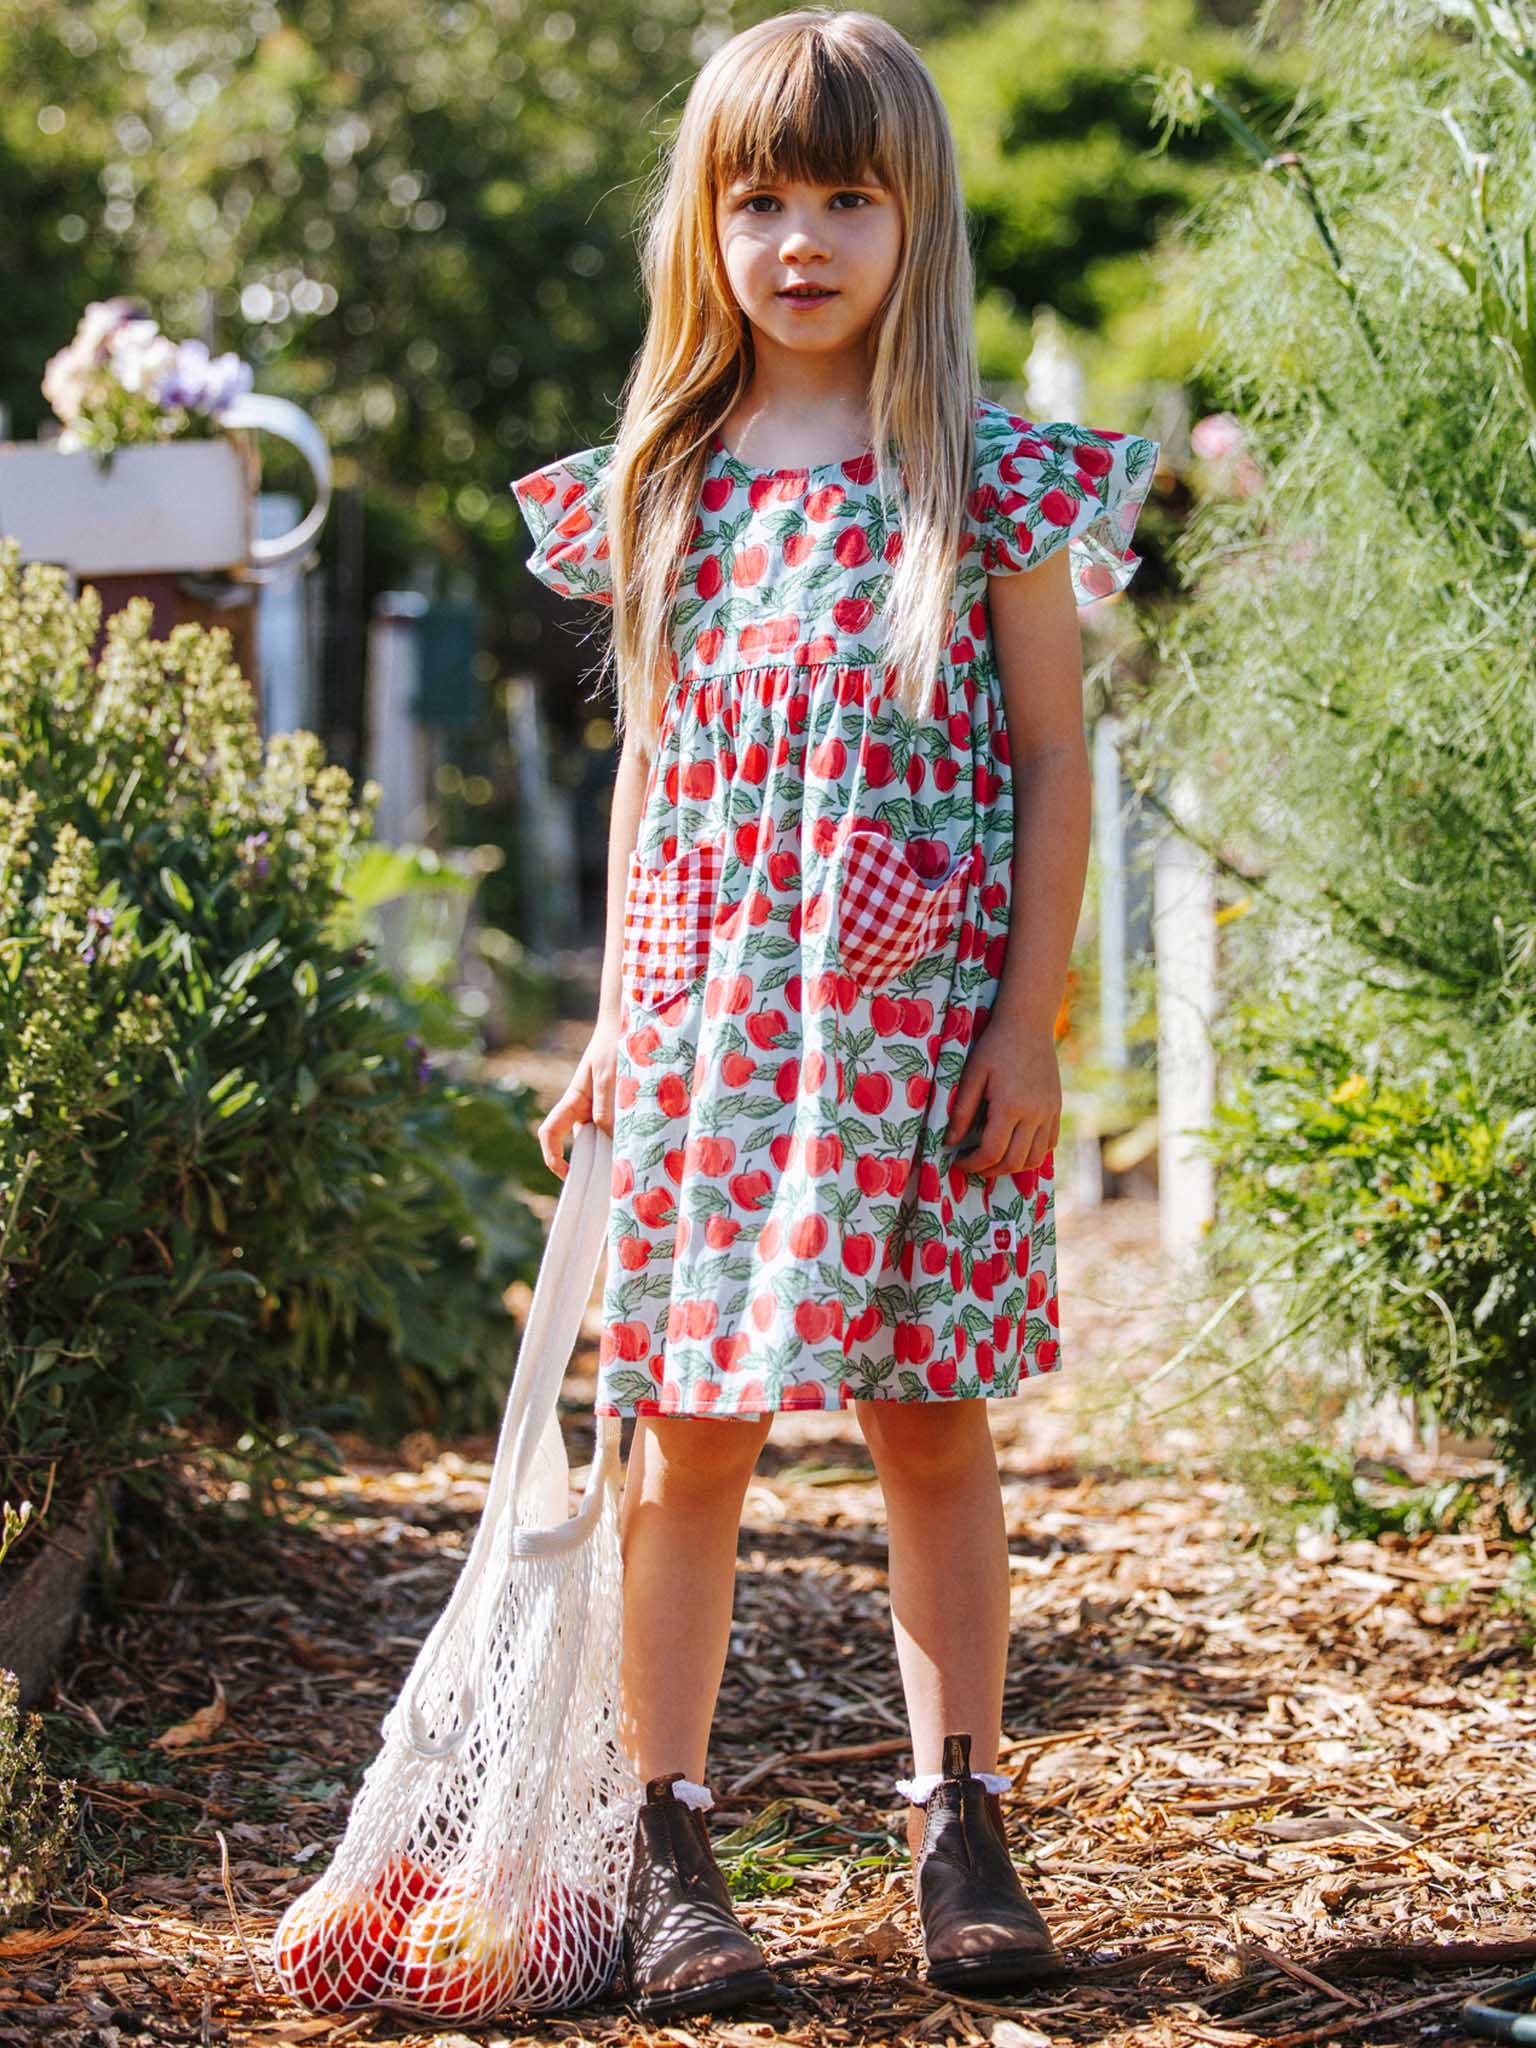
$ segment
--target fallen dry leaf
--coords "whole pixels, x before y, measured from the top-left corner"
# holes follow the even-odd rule
[[[23,1929],[0,1935],[0,1963],[24,1963],[52,1951],[69,1947],[101,1931],[99,1924],[53,1930],[39,1929]]]
[[[857,1932],[831,1945],[832,1953],[840,1959],[864,1959],[885,1961],[904,1951],[907,1945],[907,1936],[901,1924],[893,1918],[885,1918],[874,1926]]]
[[[189,1719],[163,1731],[154,1741],[153,1746],[168,1750],[186,1747],[209,1740],[225,1723],[227,1710],[224,1689],[218,1677],[214,1674],[215,1697],[209,1705],[197,1711]]]
[[[999,2019],[991,2028],[989,2038],[993,2048],[1052,2048],[1050,2038],[1039,2031],[1009,2019]]]

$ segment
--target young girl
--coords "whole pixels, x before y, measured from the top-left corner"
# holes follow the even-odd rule
[[[1075,607],[1124,588],[1159,444],[1141,436],[1026,420],[978,394],[972,269],[952,135],[934,82],[905,38],[873,14],[812,8],[770,17],[721,46],[693,83],[648,221],[644,265],[650,319],[612,441],[546,464],[512,486],[537,545],[528,566],[555,590],[611,606],[622,748],[612,808],[607,945],[596,1030],[539,1141],[560,1178],[571,1126],[591,1119],[614,1140],[597,1412],[636,1417],[623,1501],[625,1750],[648,1786],[638,1825],[622,1975],[643,2014],[726,2006],[773,1986],[762,1952],[737,1921],[707,1833],[706,1751],[731,1623],[738,1522],[748,1481],[776,1410],[855,1408],[888,1508],[891,1610],[918,1775],[902,1781],[929,1975],[947,1986],[1023,1983],[1060,1963],[1006,1848],[997,1771],[1010,1606],[1004,1514],[986,1403],[1059,1366],[1052,1180],[1061,1095],[1053,1038],[1086,871],[1091,806]]]

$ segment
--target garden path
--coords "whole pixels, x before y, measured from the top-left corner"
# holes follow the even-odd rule
[[[745,1502],[735,1627],[710,1760],[719,1854],[785,1988],[775,2005],[645,2029],[618,2003],[531,2024],[431,2033],[371,2012],[320,2021],[272,1993],[264,1946],[278,1912],[319,1870],[410,1654],[447,1594],[482,1500],[489,1440],[347,1445],[347,1472],[310,1488],[314,1519],[254,1531],[206,1468],[189,1474],[182,1514],[127,1517],[117,1610],[94,1613],[59,1681],[49,1737],[82,1783],[91,1880],[0,1941],[0,2047],[182,2043],[603,2041],[873,2043],[1248,2043],[1397,2042],[1451,2035],[1468,1991],[1536,1965],[1536,1855],[1520,1836],[1536,1799],[1529,1619],[1494,1602],[1511,1554],[1490,1530],[1266,1548],[1233,1510],[1227,1477],[1195,1453],[1129,1471],[1104,1448],[1112,1423],[1083,1434],[1083,1401],[1158,1355],[1169,1276],[1148,1202],[1060,1215],[1064,1350],[1075,1370],[992,1409],[1014,1569],[1004,1768],[1015,1774],[1006,1804],[1015,1853],[1073,1966],[1069,1979],[1024,1998],[960,1999],[923,1982],[901,1811],[888,1782],[910,1764],[887,1614],[882,1503],[852,1414],[778,1417]],[[567,1386],[573,1464],[588,1458],[596,1299]],[[571,1026],[528,1071],[553,1090],[570,1069]]]

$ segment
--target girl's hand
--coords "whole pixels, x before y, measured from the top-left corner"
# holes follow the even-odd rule
[[[1005,1012],[995,1012],[972,1046],[959,1083],[944,1137],[953,1146],[964,1136],[986,1097],[986,1122],[974,1150],[957,1152],[956,1162],[970,1172],[995,1175],[1038,1169],[1059,1136],[1062,1092],[1052,1029],[1015,1021]]]
[[[618,1035],[618,1022],[600,1019],[561,1098],[537,1127],[537,1137],[545,1162],[558,1179],[564,1180],[570,1167],[563,1148],[566,1136],[577,1123],[591,1122],[612,1136]]]

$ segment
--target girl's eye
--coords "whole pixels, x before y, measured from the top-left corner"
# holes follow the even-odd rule
[[[772,205],[778,205],[778,200],[771,194],[761,193],[750,196],[744,203],[745,210],[754,210],[759,200],[763,200]],[[834,194],[833,199],[851,198],[859,201],[861,205],[871,204],[867,194],[851,190]]]

